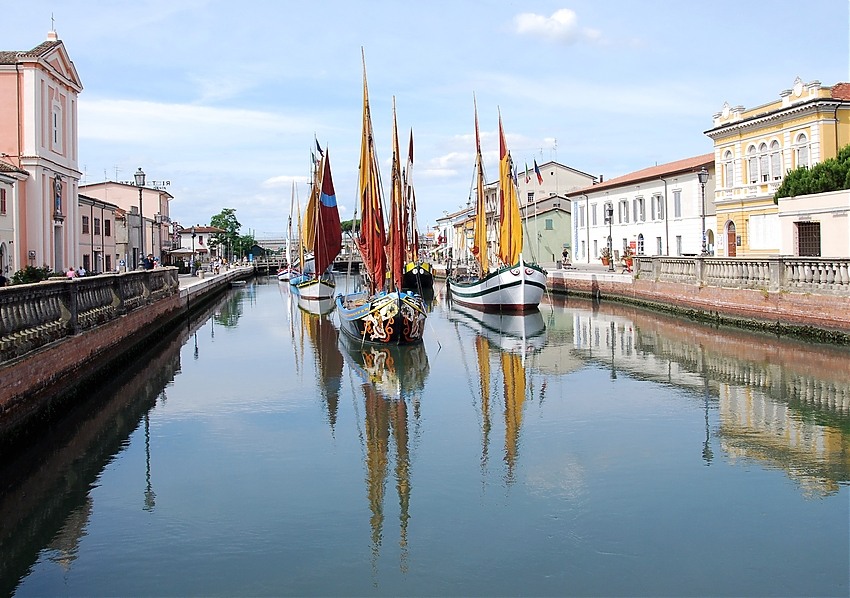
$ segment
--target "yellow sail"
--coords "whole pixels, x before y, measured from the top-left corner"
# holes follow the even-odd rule
[[[321,174],[323,173],[324,157],[321,157],[314,173],[310,194],[306,208],[303,228],[304,236],[303,245],[308,251],[315,247],[316,233],[318,217],[317,212],[319,208],[319,195],[321,187]]]
[[[499,115],[500,156],[499,175],[500,219],[499,247],[498,254],[501,261],[506,265],[511,266],[517,263],[522,250],[523,237],[522,239],[521,221],[516,186],[512,174],[512,160],[506,144],[502,123],[501,115]]]

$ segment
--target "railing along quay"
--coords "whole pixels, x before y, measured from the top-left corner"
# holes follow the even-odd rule
[[[850,259],[809,258],[805,257],[780,257],[761,258],[700,258],[636,257],[634,276],[641,279],[648,278],[655,281],[681,283],[703,286],[761,290],[767,292],[787,292],[850,296]]]
[[[179,284],[176,268],[158,268],[154,270],[102,275],[72,279],[52,279],[38,283],[12,286],[0,289],[0,363],[6,362],[57,340],[74,335],[120,317],[128,312],[177,293]]]

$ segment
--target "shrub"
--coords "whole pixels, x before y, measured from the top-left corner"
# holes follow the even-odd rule
[[[39,282],[48,278],[54,273],[49,266],[36,267],[28,265],[26,268],[16,271],[12,278],[12,284],[23,284]]]

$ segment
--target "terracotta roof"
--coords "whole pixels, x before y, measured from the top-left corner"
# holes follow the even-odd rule
[[[569,192],[567,195],[572,197],[585,193],[596,192],[602,189],[614,188],[641,181],[656,179],[682,173],[693,172],[701,167],[714,168],[714,153],[709,153],[647,168],[614,178],[605,181],[591,186]]]
[[[14,64],[18,62],[23,58],[36,58],[45,55],[63,42],[48,40],[29,50],[21,51],[0,51],[0,64]]]
[[[832,97],[835,99],[846,100],[850,100],[850,83],[836,83],[832,88]]]
[[[0,173],[7,172],[5,173],[10,173],[29,174],[28,171],[24,170],[13,165],[7,163],[1,160],[0,161]]]

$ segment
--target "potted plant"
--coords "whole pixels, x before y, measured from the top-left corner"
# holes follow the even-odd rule
[[[623,249],[622,259],[625,270],[632,271],[634,253],[630,246],[628,246]]]
[[[611,256],[610,249],[606,246],[601,249],[600,257],[603,265],[608,266],[610,263]]]

